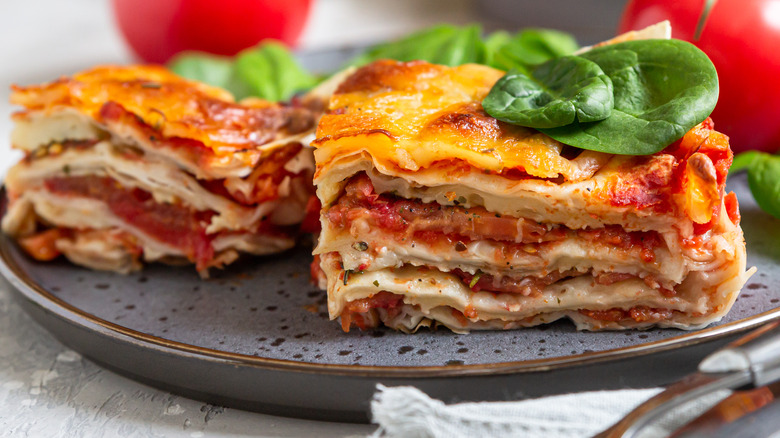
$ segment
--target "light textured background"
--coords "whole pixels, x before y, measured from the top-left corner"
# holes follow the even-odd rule
[[[12,300],[8,283],[0,278],[0,436],[61,437],[136,437],[321,436],[365,435],[373,430],[372,426],[314,422],[282,418],[212,406],[157,390],[105,371],[66,348],[28,318]],[[11,106],[7,103],[10,83],[29,84],[43,82],[99,64],[132,62],[132,57],[116,30],[111,17],[108,0],[1,0],[0,5],[0,177],[21,155],[9,148]],[[493,23],[510,20],[552,26],[545,14],[526,13],[531,1],[484,0],[485,6],[474,0],[318,0],[302,39],[304,50],[314,50],[377,41],[438,22],[464,23],[476,20],[475,9],[485,9]],[[591,39],[610,34],[614,24],[610,22],[595,27],[577,14],[567,14],[588,25],[576,31]],[[597,5],[583,10],[620,10],[622,0],[591,2]],[[566,10],[573,0],[567,0],[547,9]]]

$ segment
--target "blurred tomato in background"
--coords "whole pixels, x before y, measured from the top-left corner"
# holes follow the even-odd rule
[[[670,20],[672,27],[672,37],[692,42],[708,55],[718,71],[720,88],[719,100],[712,116],[717,129],[730,137],[732,150],[739,151],[755,149],[771,152],[780,150],[780,0],[717,0],[712,7],[699,37],[695,38],[697,25],[705,7],[706,0],[630,0],[625,9],[617,32],[639,29],[663,20]]]
[[[310,11],[312,0],[113,0],[114,13],[120,29],[127,42],[136,54],[146,62],[163,63],[179,52],[187,50],[198,50],[220,55],[232,55],[267,38],[279,40],[294,47],[300,36]]]

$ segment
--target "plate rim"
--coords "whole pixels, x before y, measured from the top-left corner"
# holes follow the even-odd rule
[[[497,362],[486,364],[471,364],[424,366],[395,366],[344,364],[326,364],[249,355],[210,348],[172,340],[138,331],[100,318],[64,301],[33,280],[15,260],[10,248],[16,244],[10,236],[0,233],[0,272],[22,296],[56,316],[87,330],[110,336],[123,342],[140,343],[171,354],[196,356],[234,365],[241,365],[281,371],[377,378],[424,378],[491,375],[526,373],[580,366],[647,355],[700,344],[748,330],[770,321],[780,318],[780,307],[728,323],[695,331],[685,332],[665,339],[624,347],[550,358]],[[5,214],[7,199],[4,185],[0,190],[0,218]]]

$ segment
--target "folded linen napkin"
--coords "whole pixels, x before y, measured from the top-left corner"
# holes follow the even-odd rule
[[[373,437],[435,438],[482,437],[564,438],[589,437],[612,425],[641,403],[660,392],[662,388],[600,391],[561,395],[514,402],[486,402],[445,405],[442,401],[433,399],[414,387],[387,387],[377,384],[377,391],[371,404],[373,422],[380,426]],[[641,437],[663,437],[685,424],[730,394],[730,391],[719,391],[675,410],[642,433]]]

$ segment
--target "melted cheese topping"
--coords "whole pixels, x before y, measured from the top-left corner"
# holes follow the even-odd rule
[[[481,101],[504,72],[483,65],[441,66],[419,61],[404,63],[389,61],[379,61],[360,69],[344,81],[330,100],[329,111],[321,120],[317,130],[316,159],[322,168],[338,158],[365,151],[383,164],[411,171],[427,168],[439,162],[459,161],[482,170],[498,173],[513,169],[538,178],[557,178],[561,175],[568,180],[582,178],[580,164],[562,156],[562,144],[535,130],[506,124],[487,115],[481,107]],[[589,153],[594,156],[605,154]]]
[[[160,66],[102,66],[51,83],[24,87],[14,86],[11,98],[12,103],[24,106],[26,110],[15,115],[15,120],[20,123],[40,112],[47,114],[69,108],[74,109],[102,123],[116,119],[118,112],[105,105],[110,103],[135,116],[151,128],[157,137],[187,139],[196,141],[195,145],[184,145],[196,149],[204,149],[199,153],[215,155],[216,159],[237,154],[245,164],[253,165],[263,153],[261,147],[287,135],[313,129],[314,117],[307,109],[281,105],[256,99],[248,99],[238,104],[227,91],[181,78]]]

